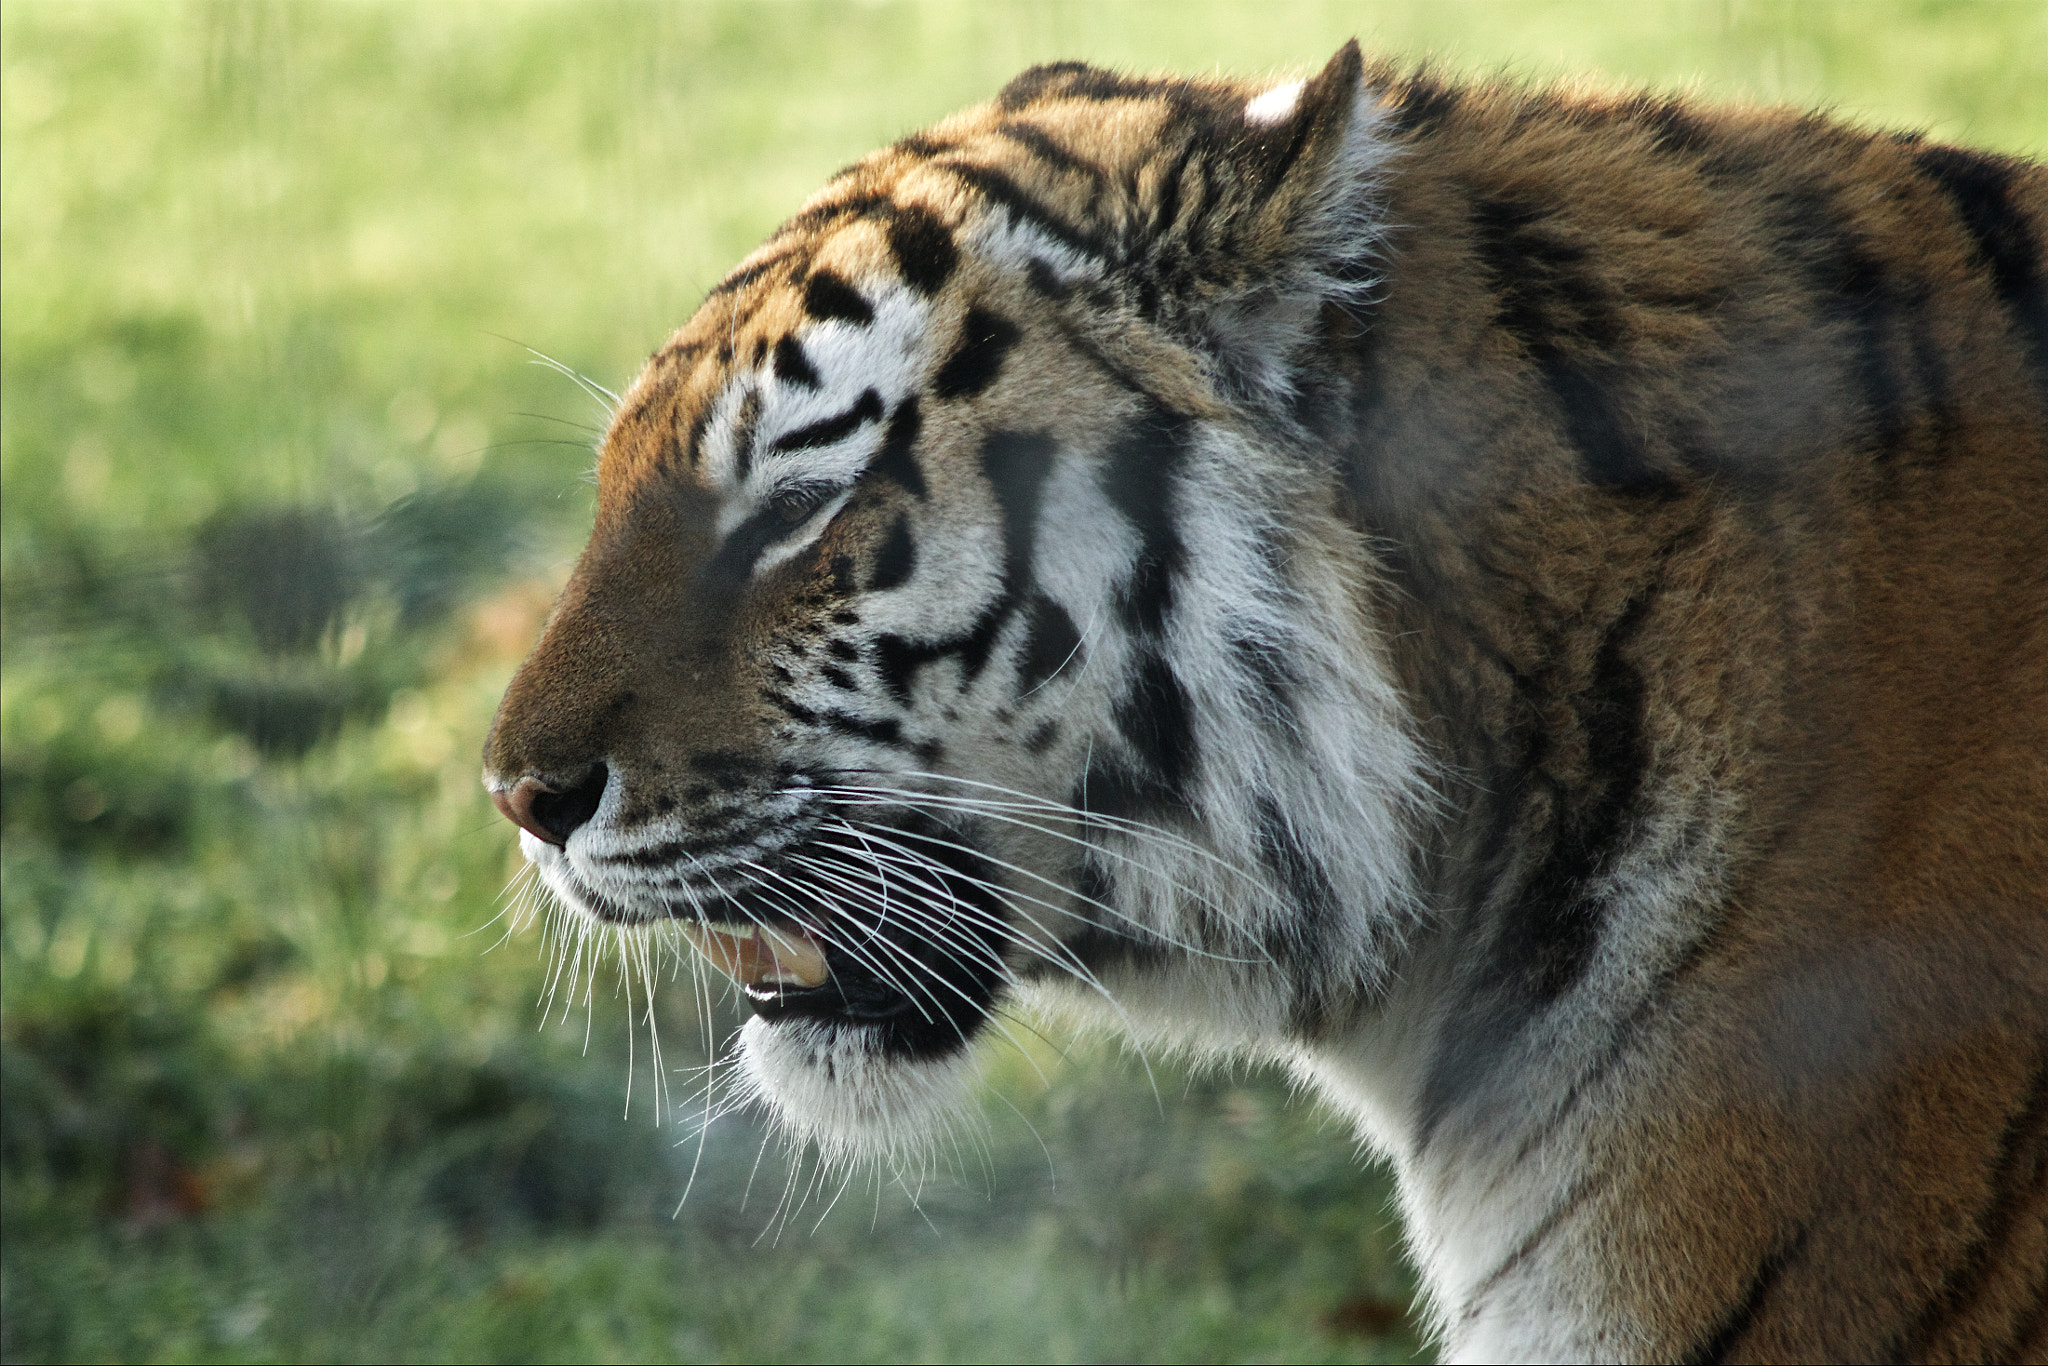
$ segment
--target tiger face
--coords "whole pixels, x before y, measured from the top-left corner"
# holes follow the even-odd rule
[[[1100,117],[1088,73],[1056,74],[1028,95],[1032,119],[980,110],[851,168],[733,274],[628,392],[602,445],[596,531],[537,649],[511,686],[488,743],[488,782],[550,888],[579,913],[627,925],[673,920],[743,981],[757,1014],[742,1043],[755,1080],[828,1142],[895,1141],[875,1117],[912,1130],[1004,993],[1057,982],[1127,1013],[1134,974],[1171,998],[1221,973],[1291,1028],[1373,978],[1395,915],[1312,935],[1261,905],[1322,874],[1297,822],[1300,747],[1319,710],[1380,718],[1398,768],[1404,741],[1352,605],[1306,570],[1350,538],[1249,411],[1285,402],[1288,361],[1316,314],[1249,270],[1258,252],[1286,253],[1358,211],[1348,200],[1369,170],[1354,54],[1260,108],[1230,90],[1189,87],[1179,108],[1134,87],[1108,137],[1125,161],[1099,171],[1125,188],[1074,223],[1030,207],[1066,170],[1039,145]],[[1245,807],[1265,879],[1220,856],[1184,813]],[[1349,892],[1397,908],[1399,879],[1369,868]],[[1314,961],[1316,981],[1278,981],[1277,963]],[[1272,184],[1264,204],[1237,203],[1245,180]],[[1392,827],[1399,781],[1369,818]]]

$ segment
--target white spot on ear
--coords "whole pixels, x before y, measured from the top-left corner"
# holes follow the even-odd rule
[[[1291,116],[1297,107],[1305,82],[1295,81],[1269,90],[1249,101],[1244,110],[1244,118],[1248,124],[1261,127],[1277,125]]]

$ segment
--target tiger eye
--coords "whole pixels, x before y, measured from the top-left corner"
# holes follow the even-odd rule
[[[779,492],[770,499],[770,509],[785,526],[795,526],[807,518],[823,501],[822,496],[817,490],[800,488]]]

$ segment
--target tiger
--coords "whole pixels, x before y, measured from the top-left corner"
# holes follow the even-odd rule
[[[975,1045],[1021,1005],[1199,1056],[1275,1065],[1338,1112],[1391,1168],[1430,1335],[1447,1360],[2048,1360],[2048,172],[2038,163],[1801,112],[1591,87],[1473,79],[1363,55],[1355,41],[1304,80],[1144,77],[1073,62],[1032,67],[994,97],[845,168],[721,282],[620,398],[600,445],[594,532],[485,741],[485,784],[547,887],[578,924],[685,935],[751,1002],[732,1064],[791,1136],[842,1162],[915,1152],[973,1097]]]

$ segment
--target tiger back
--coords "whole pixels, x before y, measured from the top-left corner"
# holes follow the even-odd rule
[[[603,443],[595,533],[486,743],[486,781],[554,895],[577,917],[687,937],[751,1000],[736,1064],[790,1134],[844,1160],[931,1143],[970,1093],[973,1045],[1012,999],[1203,1051],[1277,1062],[1314,1087],[1393,1166],[1434,1329],[1452,1359],[2039,1360],[2048,1351],[2048,174],[2034,164],[1791,113],[1446,81],[1364,61],[1354,44],[1302,83],[1138,79],[1075,64],[1032,69],[996,98],[850,166],[721,284],[626,393]]]

